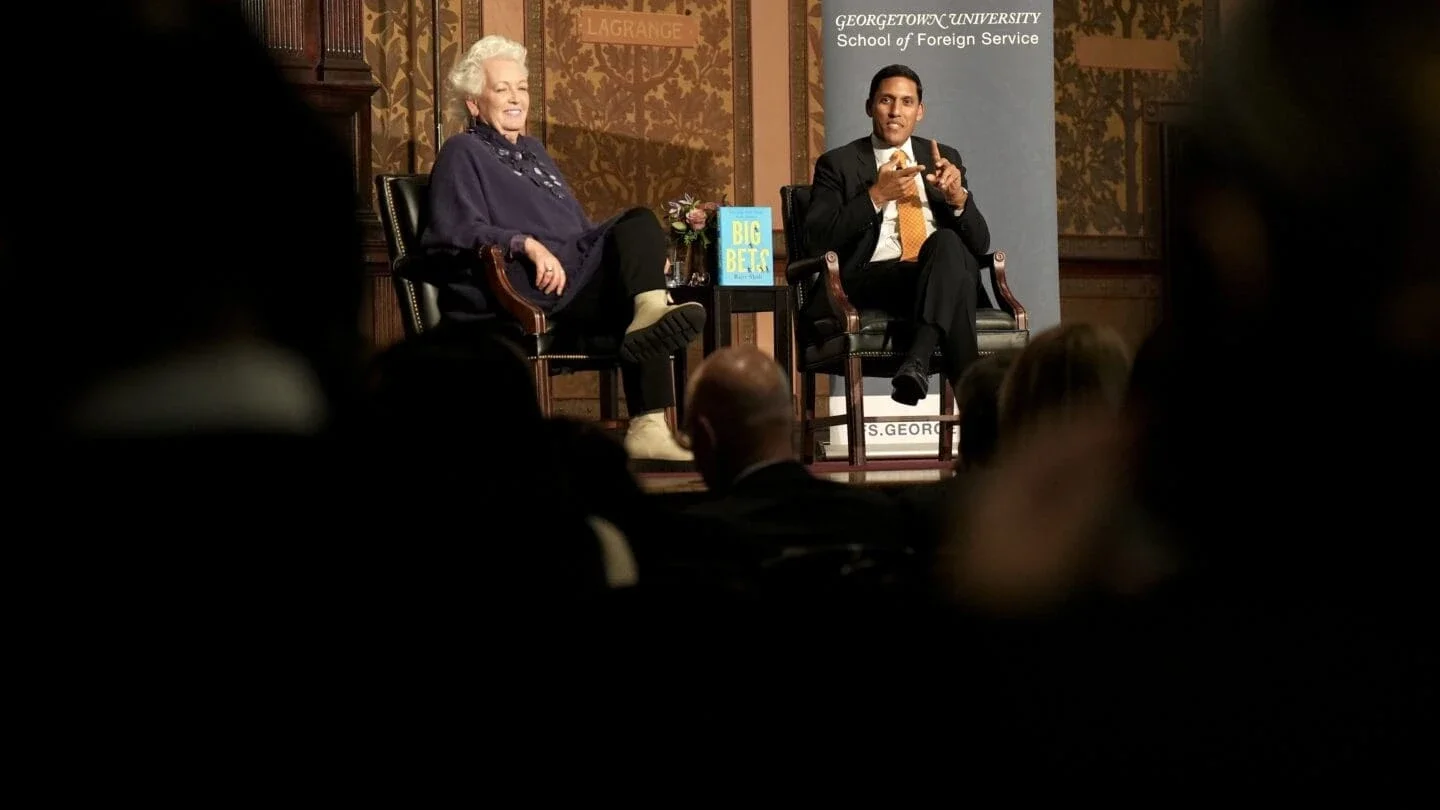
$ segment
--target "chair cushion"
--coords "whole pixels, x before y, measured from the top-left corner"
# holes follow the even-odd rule
[[[978,332],[978,348],[981,354],[990,354],[999,352],[1018,351],[1026,346],[1030,335],[1029,330],[990,330]]]
[[[888,376],[894,373],[906,357],[906,343],[883,333],[862,333],[855,335],[837,335],[822,343],[804,346],[800,361],[803,370],[842,373],[845,357],[850,354],[860,355],[865,376]],[[978,349],[983,354],[1021,349],[1028,343],[1029,330],[983,331],[978,336]],[[938,348],[932,357],[939,358]]]
[[[898,343],[889,336],[882,333],[861,333],[857,335],[837,335],[822,343],[804,346],[800,360],[801,368],[806,371],[826,371],[838,374],[843,373],[845,358],[850,354],[858,354],[861,358],[864,376],[889,376],[895,373],[907,355],[903,350],[905,343]],[[938,348],[932,357],[938,359],[940,355]]]
[[[913,324],[907,319],[894,317],[884,310],[872,309],[862,309],[860,313],[862,335],[892,336],[901,340],[907,340]],[[984,308],[976,311],[977,331],[1009,331],[1015,329],[1015,320],[1013,316],[999,309]],[[837,318],[825,317],[808,322],[813,332],[813,342],[822,343],[843,332],[842,322]]]
[[[1013,331],[1016,327],[1016,322],[1014,316],[1002,310],[994,308],[979,308],[976,313],[977,332],[1000,331]]]
[[[910,339],[911,322],[889,317],[878,309],[861,312],[862,329],[856,336],[833,332],[824,340],[806,343],[802,348],[800,361],[804,369],[811,371],[826,370],[841,373],[845,356],[851,353],[859,354],[867,376],[892,374],[906,355]],[[1028,343],[1029,331],[1015,328],[1015,318],[1000,310],[986,309],[977,311],[977,341],[979,351],[983,354],[1021,349]],[[937,347],[935,358],[940,355]],[[831,320],[831,329],[836,323]]]
[[[620,340],[614,334],[579,334],[563,330],[558,330],[550,334],[538,336],[538,346],[547,355],[583,356],[613,364],[617,362]]]

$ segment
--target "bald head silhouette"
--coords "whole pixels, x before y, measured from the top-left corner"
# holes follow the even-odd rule
[[[724,347],[706,358],[691,377],[687,392],[686,425],[697,465],[708,487],[714,490],[724,489],[743,471],[756,464],[796,459],[793,441],[794,415],[788,380],[784,371],[772,358],[752,345]]]

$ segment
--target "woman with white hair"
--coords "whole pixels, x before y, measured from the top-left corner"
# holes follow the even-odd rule
[[[632,458],[691,460],[691,454],[677,443],[664,417],[664,409],[675,403],[669,356],[692,343],[704,325],[705,309],[698,304],[671,305],[665,287],[666,235],[655,214],[644,208],[632,208],[601,223],[592,223],[541,142],[524,134],[530,106],[525,46],[493,34],[474,44],[449,75],[450,94],[472,121],[465,131],[445,140],[431,174],[431,220],[421,241],[428,254],[461,258],[460,262],[442,262],[440,305],[446,321],[468,321],[494,314],[474,265],[482,248],[498,244],[506,252],[506,272],[515,289],[544,310],[558,327],[590,333],[613,331],[618,339],[630,425],[624,444]]]

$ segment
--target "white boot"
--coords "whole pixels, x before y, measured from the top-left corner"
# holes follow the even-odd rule
[[[701,332],[705,324],[706,312],[703,305],[694,302],[677,305],[671,303],[666,290],[651,290],[636,295],[634,299],[634,315],[623,339],[620,351],[621,358],[627,361],[636,362],[658,356],[668,357],[678,351],[683,351]]]
[[[679,445],[666,420],[664,411],[653,411],[630,417],[628,429],[624,441],[624,448],[632,460],[693,461],[693,454]]]

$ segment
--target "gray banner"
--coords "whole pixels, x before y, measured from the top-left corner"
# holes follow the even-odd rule
[[[871,122],[864,110],[870,79],[881,66],[897,63],[908,65],[922,77],[925,116],[915,133],[955,147],[962,155],[970,186],[990,228],[992,248],[1007,251],[1009,286],[1029,312],[1032,333],[1059,323],[1054,114],[1053,4],[1048,0],[822,0],[826,148],[836,148],[871,131]],[[889,381],[866,380],[867,412],[872,398],[888,400]],[[937,413],[938,396],[921,403]]]

